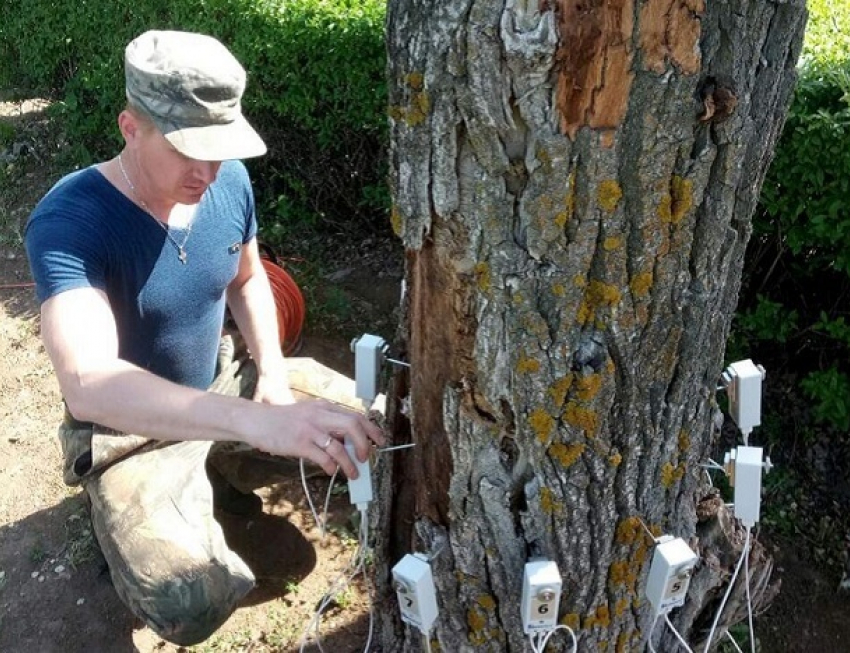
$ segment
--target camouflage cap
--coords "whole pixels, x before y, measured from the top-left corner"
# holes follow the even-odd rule
[[[195,160],[218,161],[256,157],[266,153],[266,145],[242,115],[241,100],[246,80],[245,70],[228,50],[215,38],[201,34],[173,31],[148,31],[134,39],[125,49],[125,75],[127,99],[130,105],[146,113],[169,142],[182,154]]]

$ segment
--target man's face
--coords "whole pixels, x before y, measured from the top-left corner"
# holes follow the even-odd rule
[[[141,183],[142,193],[152,202],[163,202],[193,205],[198,203],[208,187],[216,178],[221,162],[210,162],[191,159],[178,152],[152,124],[139,120],[137,134],[132,146],[139,169],[137,173],[141,178],[136,182],[137,188]]]

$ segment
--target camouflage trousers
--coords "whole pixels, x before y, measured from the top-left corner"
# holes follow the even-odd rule
[[[94,424],[77,422],[69,414],[58,430],[65,460],[65,481],[72,485],[82,484],[90,498],[93,529],[108,565],[115,589],[128,608],[162,638],[185,647],[205,640],[227,620],[243,597],[255,586],[255,577],[244,561],[227,547],[221,527],[213,516],[213,492],[204,467],[210,463],[238,490],[245,492],[283,477],[291,476],[291,469],[298,462],[283,461],[236,443],[214,443],[209,441],[159,442],[136,435],[118,433]],[[238,360],[220,366],[220,372],[210,391],[251,398],[256,382],[256,369],[251,360]],[[247,478],[241,471],[255,467],[253,460],[265,467],[265,479]]]

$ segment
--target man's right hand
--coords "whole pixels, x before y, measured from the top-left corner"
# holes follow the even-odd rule
[[[361,414],[324,400],[311,400],[283,406],[256,404],[262,411],[260,419],[251,421],[245,442],[253,447],[271,454],[309,459],[323,468],[331,476],[339,466],[349,479],[357,478],[357,468],[346,452],[344,445],[346,438],[354,444],[357,457],[361,462],[367,460],[372,443],[379,445],[385,444],[384,435],[378,427]]]

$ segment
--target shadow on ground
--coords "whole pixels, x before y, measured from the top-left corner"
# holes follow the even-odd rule
[[[133,631],[143,626],[124,606],[113,589],[106,564],[91,540],[87,512],[81,493],[52,507],[32,514],[24,519],[0,527],[0,568],[5,571],[0,588],[0,651],[51,653],[121,653],[138,651],[133,643]],[[250,566],[259,582],[240,607],[257,605],[283,596],[314,570],[317,556],[312,544],[285,517],[263,514],[250,519],[217,514],[228,543]],[[330,642],[334,636],[330,632],[326,641]],[[75,557],[84,559],[75,564]]]

